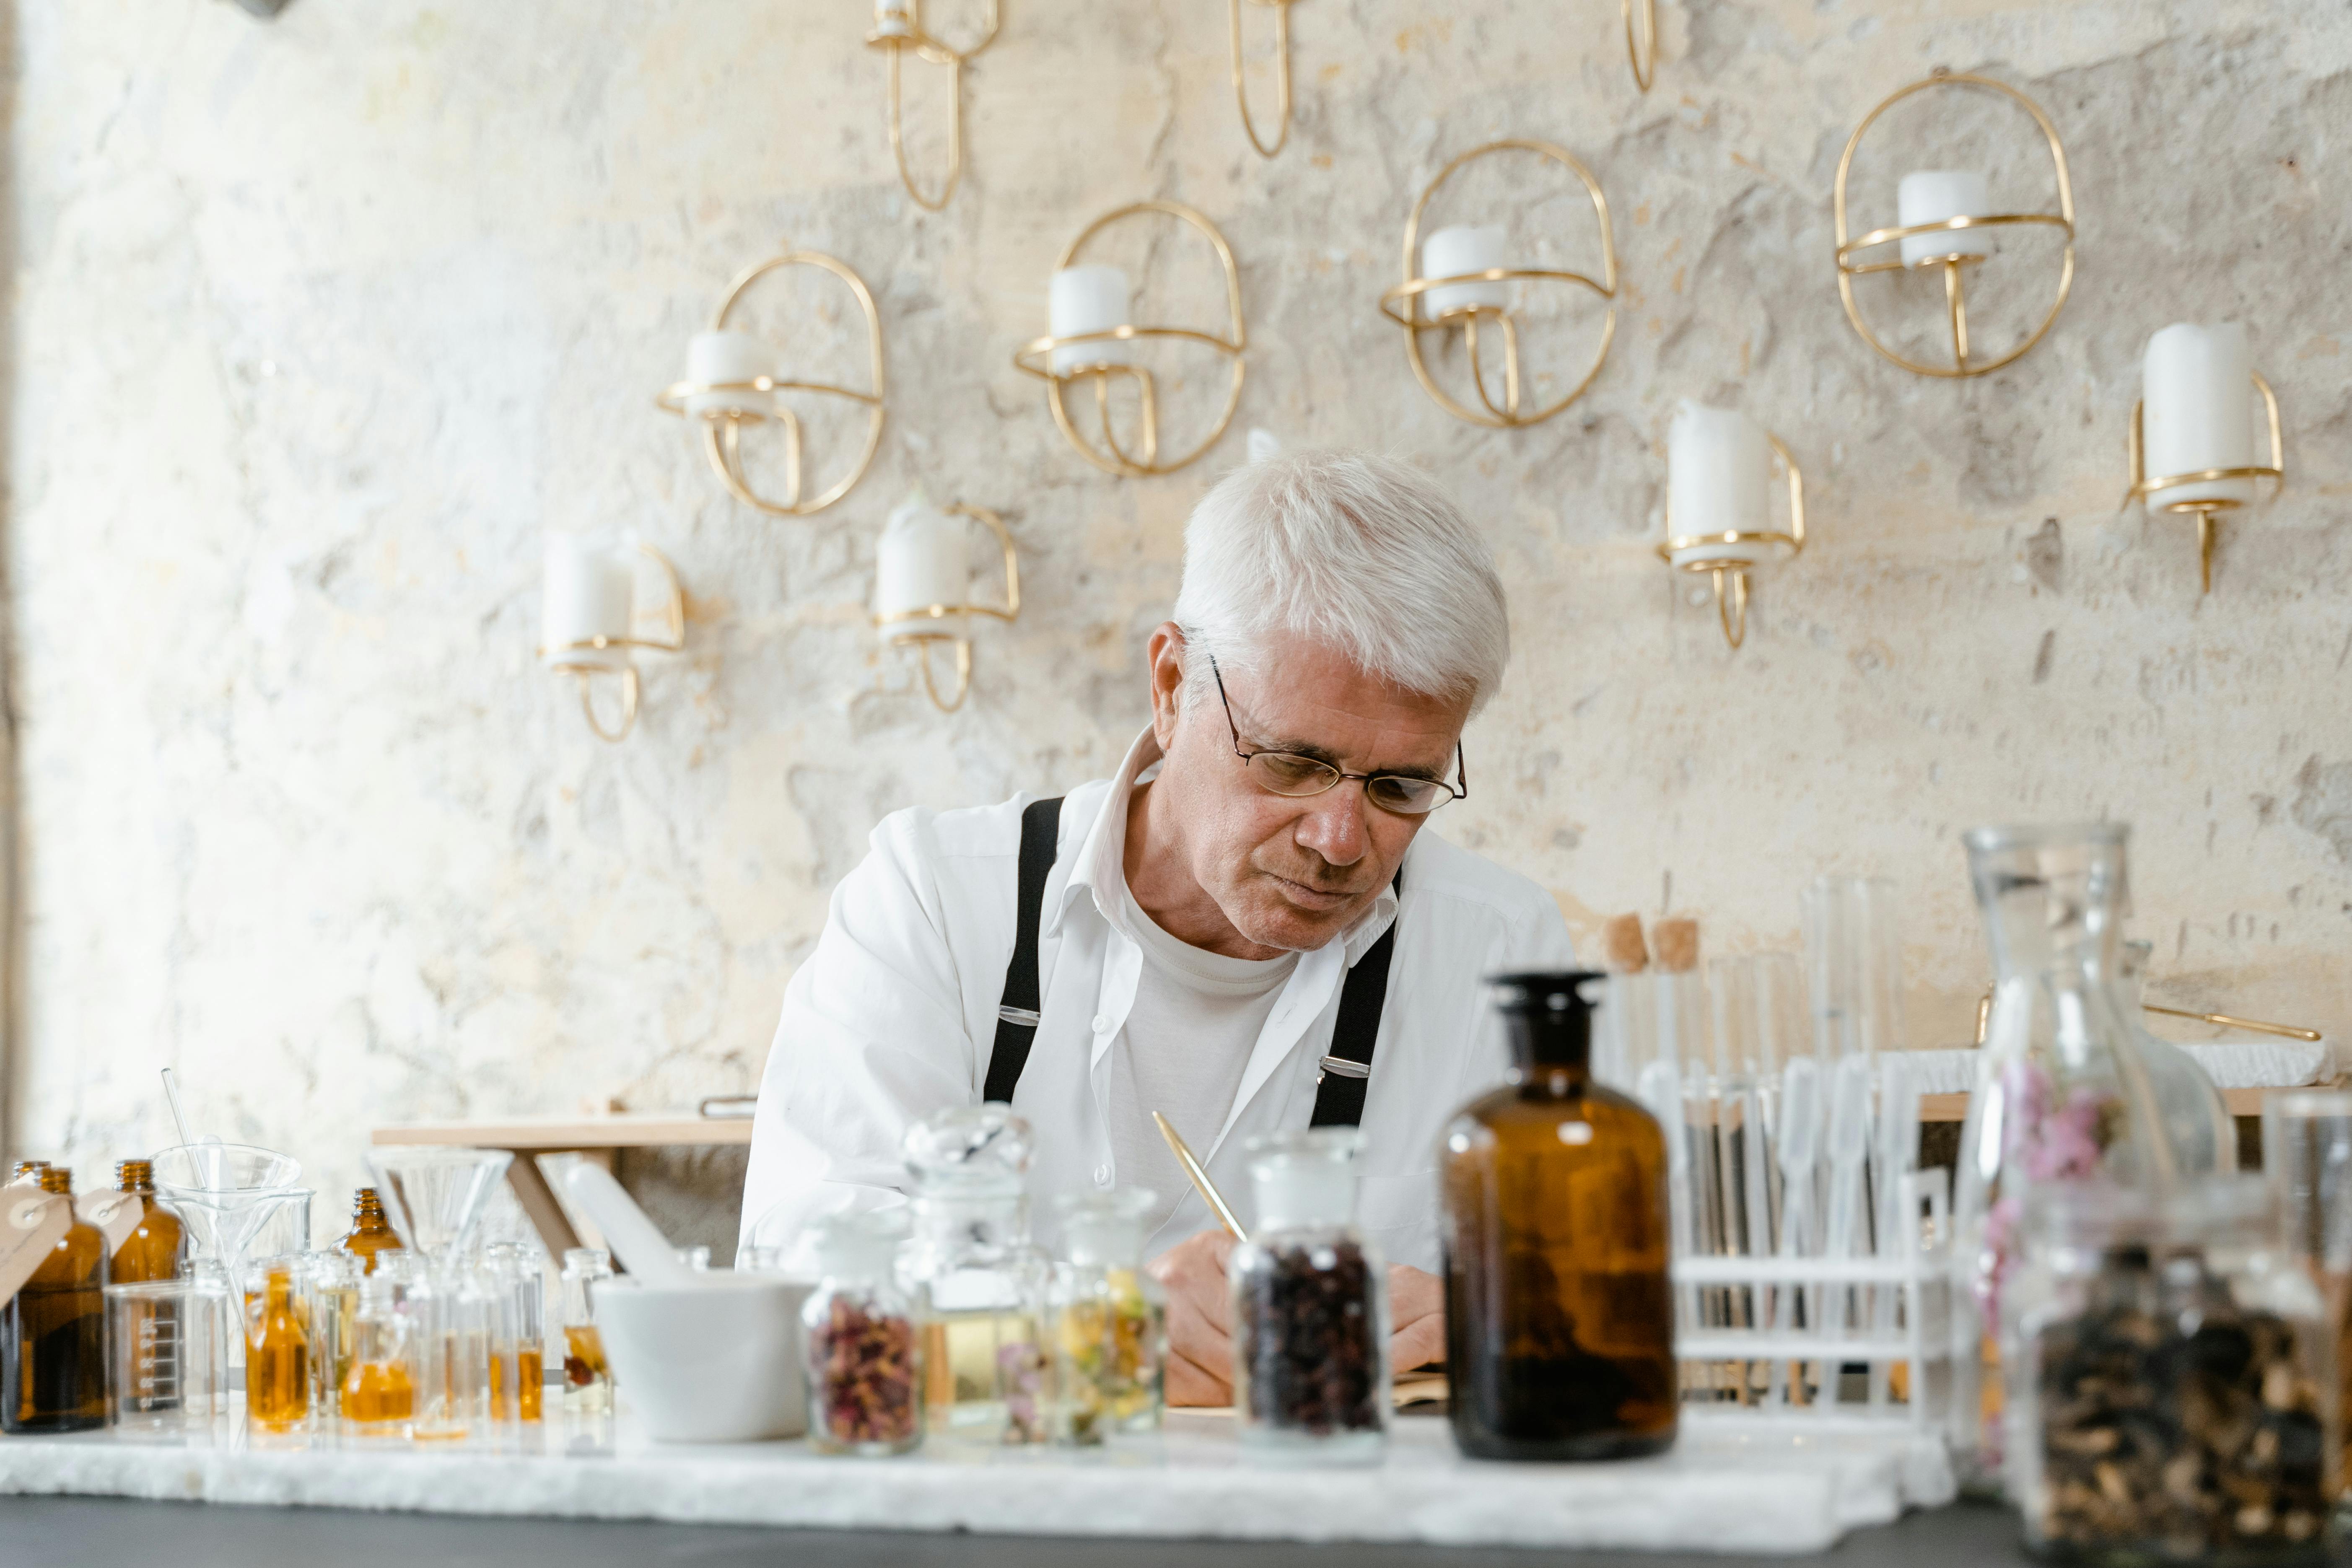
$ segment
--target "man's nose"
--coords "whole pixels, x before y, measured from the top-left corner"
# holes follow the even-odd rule
[[[1370,849],[1370,833],[1363,816],[1368,808],[1361,781],[1350,779],[1314,798],[1312,806],[1300,817],[1294,839],[1334,866],[1351,866]]]

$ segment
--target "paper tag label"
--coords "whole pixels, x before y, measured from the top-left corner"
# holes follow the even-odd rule
[[[0,1304],[11,1300],[70,1230],[74,1218],[71,1203],[25,1183],[0,1187]]]
[[[135,1232],[144,1215],[144,1205],[138,1194],[100,1190],[75,1194],[74,1208],[79,1220],[101,1231],[107,1254],[110,1258]]]

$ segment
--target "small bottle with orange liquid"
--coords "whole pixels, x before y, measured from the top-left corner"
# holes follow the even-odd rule
[[[362,1280],[348,1368],[341,1385],[341,1417],[346,1433],[362,1437],[408,1437],[415,1411],[415,1384],[410,1370],[409,1321],[396,1305],[394,1281],[380,1275]]]
[[[256,1432],[287,1435],[307,1429],[311,1413],[311,1341],[309,1308],[299,1259],[289,1256],[267,1259],[251,1268],[246,1293],[246,1388],[248,1427]]]
[[[601,1248],[577,1248],[565,1251],[562,1281],[561,1327],[563,1335],[565,1380],[563,1407],[567,1415],[609,1416],[613,1410],[612,1379],[593,1316],[593,1289],[595,1282],[614,1278],[608,1254]]]

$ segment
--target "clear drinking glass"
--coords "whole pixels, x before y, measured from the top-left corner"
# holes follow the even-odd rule
[[[230,1406],[227,1352],[232,1319],[227,1293],[215,1282],[184,1278],[106,1286],[110,1422],[121,1437],[206,1446],[224,1440]]]
[[[2345,1448],[2343,1425],[2352,1421],[2352,1089],[2294,1089],[2265,1095],[2262,1109],[2263,1170],[2277,1207],[2286,1252],[2309,1269],[2321,1287],[2338,1385],[2338,1446]],[[2338,1477],[2339,1512],[2352,1512],[2352,1458],[2347,1458]]]
[[[2139,1043],[2114,989],[2127,832],[2122,825],[2097,823],[2050,827],[1983,828],[1966,835],[1973,884],[1997,974],[1986,1037],[1960,1142],[1954,1203],[1954,1447],[1963,1488],[1980,1495],[1999,1490],[2002,1468],[2000,1297],[2017,1256],[2026,1198],[2037,1187],[2097,1179],[2119,1186],[2169,1191],[2179,1165],[2159,1113]]]

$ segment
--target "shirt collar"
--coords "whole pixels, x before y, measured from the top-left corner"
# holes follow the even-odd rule
[[[1103,804],[1080,847],[1064,894],[1048,919],[1046,931],[1056,935],[1068,908],[1082,894],[1090,898],[1101,917],[1115,929],[1123,930],[1118,892],[1124,879],[1124,846],[1129,803],[1136,785],[1165,759],[1153,730],[1148,725],[1129,748],[1103,798]],[[1370,908],[1340,936],[1345,962],[1351,967],[1394,921],[1399,902],[1394,881],[1381,889]],[[1412,848],[1407,848],[1406,862],[1412,860]]]

